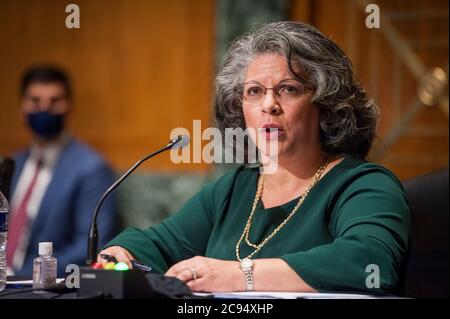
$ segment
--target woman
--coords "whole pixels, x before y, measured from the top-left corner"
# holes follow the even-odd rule
[[[259,130],[266,141],[279,143],[277,154],[265,154],[278,157],[278,168],[273,174],[260,174],[259,169],[242,166],[206,186],[175,214],[158,225],[145,230],[128,229],[112,240],[102,252],[129,264],[133,258],[146,262],[158,272],[177,277],[188,284],[194,291],[363,291],[389,293],[401,293],[408,244],[409,210],[401,184],[394,175],[383,167],[364,161],[374,137],[378,118],[378,109],[355,78],[350,61],[334,43],[309,25],[292,22],[279,22],[266,25],[234,42],[216,79],[215,110],[219,128],[236,127]]]

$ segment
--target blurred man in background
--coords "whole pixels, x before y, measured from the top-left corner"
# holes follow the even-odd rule
[[[18,275],[31,276],[33,259],[38,255],[38,242],[53,242],[53,255],[58,259],[58,276],[64,275],[66,264],[83,264],[86,258],[88,230],[94,208],[98,199],[114,180],[113,173],[101,156],[87,146],[76,140],[66,129],[67,118],[72,108],[71,103],[72,90],[67,75],[62,71],[54,67],[40,66],[29,69],[23,76],[21,86],[21,109],[23,118],[32,134],[32,142],[28,149],[16,155],[16,169],[12,183],[11,209],[7,249],[7,261],[9,272]],[[103,204],[99,219],[100,246],[110,240],[114,234],[116,214],[115,197],[111,197]]]

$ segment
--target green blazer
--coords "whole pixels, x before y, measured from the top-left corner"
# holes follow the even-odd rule
[[[409,235],[410,217],[408,205],[402,185],[395,175],[382,166],[351,157],[347,157],[334,167],[314,186],[298,211],[288,222],[253,258],[280,258],[286,261],[307,284],[319,291],[386,293],[402,294]],[[115,245],[124,247],[138,259],[152,266],[155,271],[163,273],[172,265],[180,261],[197,255],[228,260],[236,260],[235,248],[248,219],[256,192],[259,168],[240,167],[224,175],[216,181],[208,184],[192,198],[176,213],[159,224],[143,230],[134,228],[127,229],[110,242],[106,247]],[[300,199],[296,198],[280,206],[267,209],[259,201],[250,232],[250,242],[259,243],[287,217]],[[243,242],[240,248],[242,259],[254,250]]]

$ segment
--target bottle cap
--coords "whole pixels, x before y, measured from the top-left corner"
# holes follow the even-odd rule
[[[51,256],[52,254],[53,246],[52,242],[40,242],[39,245],[39,255],[44,256]]]

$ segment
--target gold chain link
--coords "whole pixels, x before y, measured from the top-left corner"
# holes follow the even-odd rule
[[[254,248],[255,250],[245,258],[250,258],[262,249],[264,245],[278,233],[298,210],[303,203],[307,196],[309,192],[319,180],[328,164],[328,159],[325,159],[315,174],[312,182],[308,186],[304,193],[301,196],[297,204],[292,211],[285,220],[272,231],[261,243],[257,245],[250,242],[249,238],[249,234],[252,223],[252,220],[258,203],[261,197],[263,189],[264,179],[264,174],[259,177],[257,190],[250,215],[247,222],[243,232],[240,238],[237,243],[236,248],[236,257],[238,261],[241,261],[240,254],[240,245],[244,238],[246,242],[249,246]]]

